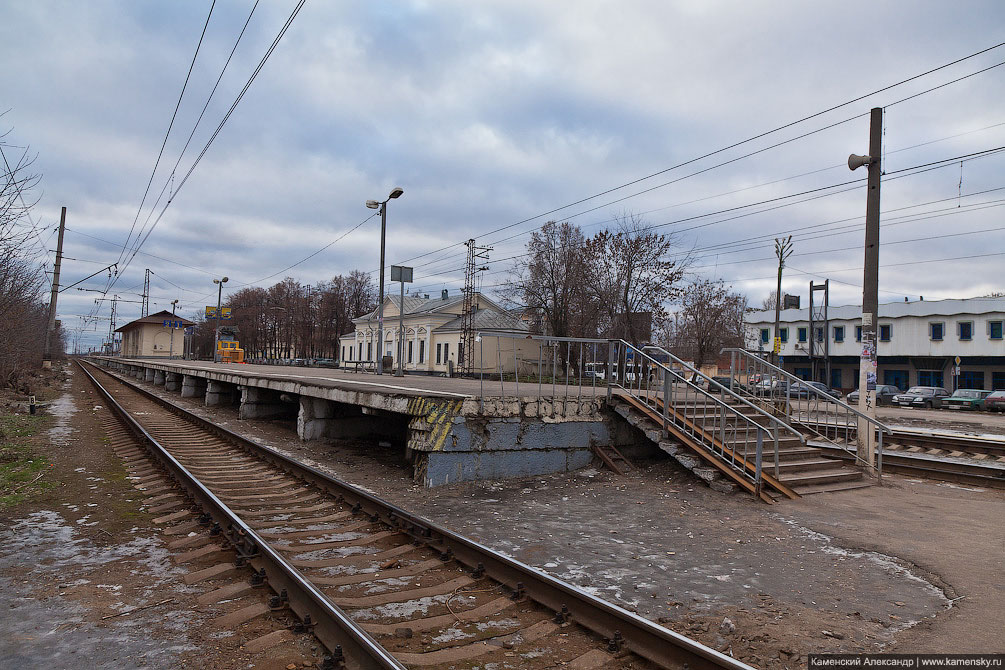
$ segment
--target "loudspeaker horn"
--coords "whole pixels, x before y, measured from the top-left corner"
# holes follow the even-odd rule
[[[854,170],[864,165],[868,165],[872,162],[872,158],[869,156],[851,154],[848,159],[848,166],[850,170]]]

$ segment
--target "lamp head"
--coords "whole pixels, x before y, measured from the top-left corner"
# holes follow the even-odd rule
[[[396,199],[403,194],[403,189],[400,187],[394,187],[389,195],[389,199]]]
[[[366,203],[366,207],[372,209],[378,209],[380,205],[380,203],[374,200],[367,200]]]
[[[226,276],[224,276],[221,281],[224,283],[228,282],[229,280],[230,279]]]

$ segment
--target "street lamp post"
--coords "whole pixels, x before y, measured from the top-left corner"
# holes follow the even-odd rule
[[[378,304],[378,322],[379,340],[377,348],[378,361],[376,366],[378,375],[382,375],[382,353],[384,344],[383,317],[384,282],[386,225],[386,205],[389,199],[396,199],[403,194],[403,189],[399,187],[394,187],[385,201],[368,200],[365,205],[371,209],[379,209],[381,217],[380,270]]]
[[[220,326],[222,301],[222,285],[228,281],[228,277],[224,276],[221,280],[214,279],[213,282],[218,285],[218,302],[215,315],[216,321],[214,344],[213,361],[218,363],[218,346],[220,330]]]
[[[176,306],[179,301],[180,300],[176,299],[171,301],[172,311],[172,320],[170,337],[170,341],[169,358],[173,360],[173,345],[174,331],[176,328],[174,321],[176,310]]]

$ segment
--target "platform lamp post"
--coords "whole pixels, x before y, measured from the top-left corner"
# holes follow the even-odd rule
[[[176,329],[175,318],[176,310],[176,306],[179,301],[180,300],[176,299],[171,301],[172,311],[172,318],[170,340],[169,359],[173,359],[173,346],[174,330]]]
[[[216,322],[214,344],[213,361],[218,362],[219,353],[218,352],[218,346],[220,330],[220,326],[222,302],[222,286],[230,279],[224,275],[220,280],[214,279],[213,282],[218,285],[218,302],[215,315]]]
[[[384,343],[383,318],[384,280],[386,227],[386,205],[389,200],[399,198],[403,193],[403,189],[399,187],[394,187],[385,201],[367,200],[366,207],[372,209],[379,209],[381,218],[380,270],[378,304],[378,322],[379,340],[377,350],[378,363],[376,367],[378,376],[382,374],[382,354]]]

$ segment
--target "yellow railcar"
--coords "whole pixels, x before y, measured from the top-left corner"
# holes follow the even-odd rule
[[[226,340],[222,339],[218,341],[218,359],[224,363],[244,363],[244,351],[239,346],[239,342],[235,340]]]

